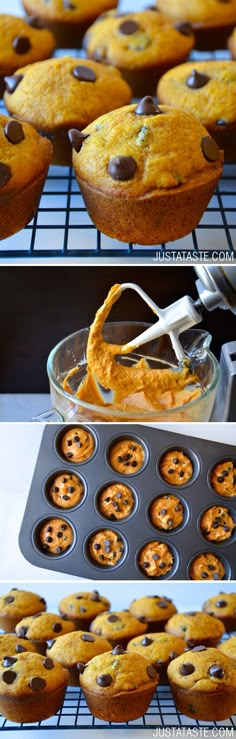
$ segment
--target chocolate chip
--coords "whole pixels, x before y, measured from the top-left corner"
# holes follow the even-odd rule
[[[112,676],[109,674],[103,674],[98,676],[96,681],[98,685],[102,687],[106,687],[110,685],[112,682]]]
[[[48,645],[48,649],[51,649],[56,642],[56,639],[53,639],[53,641],[52,639]]]
[[[17,677],[17,674],[13,671],[9,670],[2,673],[2,679],[5,683],[9,685],[13,683]]]
[[[224,676],[224,671],[222,667],[216,664],[214,664],[209,668],[208,672],[211,677],[216,677],[214,678],[222,679]]]
[[[197,70],[193,69],[190,75],[186,80],[186,84],[189,88],[194,89],[199,89],[205,86],[208,82],[210,78],[206,75],[202,73],[199,73]]]
[[[15,120],[11,120],[5,125],[4,132],[6,137],[10,143],[15,144],[19,144],[25,138],[23,128],[21,124],[17,121]]]
[[[181,511],[181,506],[180,505],[176,505],[174,510],[177,512]]]
[[[189,617],[194,616],[196,615],[196,612],[185,612],[186,613],[183,615],[187,616],[191,616]]]
[[[59,492],[59,488],[55,486],[55,487],[52,488],[52,492],[57,492],[55,493]]]
[[[73,486],[68,486],[67,488],[67,492],[72,493],[76,490],[75,489]]]
[[[131,462],[131,465],[133,468],[137,467],[137,463],[138,465],[137,460],[136,462],[135,460]]]
[[[141,642],[142,646],[146,647],[147,646],[153,643],[153,640],[149,638],[146,635],[142,640]]]
[[[152,665],[148,665],[147,669],[147,673],[150,678],[153,679],[157,678],[157,674],[155,669]]]
[[[13,39],[12,45],[14,50],[17,54],[24,54],[28,52],[31,48],[31,45],[30,40],[28,37],[19,35]]]
[[[82,146],[84,140],[88,138],[89,136],[88,134],[86,135],[81,132],[77,129],[74,128],[69,130],[68,134],[69,140],[71,144],[77,153],[79,152]]]
[[[225,532],[226,532],[230,531],[230,527],[226,525],[223,527]]]
[[[17,644],[15,648],[16,653],[22,653],[27,651],[25,647],[23,645],[19,644]]]
[[[48,543],[52,543],[53,539],[51,536],[47,536],[46,538],[46,542]]]
[[[216,568],[212,565],[210,563],[208,566],[207,564],[207,569],[210,571],[212,571]]]
[[[224,477],[220,475],[220,476],[217,477],[217,481],[220,483],[224,482]]]
[[[171,651],[169,655],[169,659],[172,660],[179,656],[177,652],[175,651]]]
[[[167,524],[167,525],[171,527],[173,524],[173,519],[168,519]]]
[[[30,684],[31,689],[37,692],[43,690],[46,685],[46,680],[40,677],[33,677],[30,681],[29,686]]]
[[[82,634],[81,638],[83,641],[90,642],[94,642],[94,637],[92,635],[88,634],[84,633],[86,634]]]
[[[85,607],[81,606],[79,608],[80,612],[85,612],[83,613],[87,612]]]
[[[58,633],[62,630],[62,626],[59,622],[55,622],[52,627],[52,630],[57,633]]]
[[[93,601],[100,602],[100,596],[98,591],[96,590],[94,590],[91,596],[91,600]]]
[[[220,579],[219,578],[219,576],[217,572],[216,571],[213,575],[213,579],[216,580]]]
[[[189,23],[184,21],[185,22],[178,22],[174,24],[174,28],[182,34],[182,35],[187,36],[191,35],[192,32],[192,28],[190,24]]]
[[[119,620],[119,616],[118,618],[115,614],[111,614],[111,615],[107,617],[107,621],[110,622],[115,622]]]
[[[179,459],[177,458],[175,458],[172,460],[173,464],[177,465],[179,463]]]
[[[133,178],[136,171],[137,167],[136,161],[132,157],[124,156],[118,156],[112,159],[111,159],[108,165],[108,172],[112,178],[112,179],[117,180],[126,181]]]
[[[57,546],[56,549],[56,553],[61,553],[62,549],[60,546]]]
[[[85,664],[82,662],[78,662],[76,666],[77,666],[77,671],[78,669],[79,674],[83,674],[85,668]]]
[[[138,31],[139,30],[139,26],[135,21],[131,20],[126,20],[120,24],[118,29],[120,33],[121,33],[124,35],[130,35]]]
[[[180,471],[179,472],[179,477],[181,477],[181,479],[184,475],[184,471],[182,470]]]
[[[161,562],[159,566],[159,569],[165,569],[166,565],[165,563]]]
[[[31,27],[38,29],[38,30],[42,30],[43,28],[42,24],[40,20],[37,16],[31,15],[24,18],[25,22]]]
[[[201,144],[202,152],[206,160],[210,162],[213,162],[218,160],[220,155],[220,151],[218,146],[214,140],[209,136],[204,136],[203,138],[202,136]]]
[[[2,663],[3,665],[3,667],[11,667],[17,660],[18,659],[10,656],[5,656]]]
[[[62,524],[60,528],[61,528],[62,531],[65,531],[67,529],[67,525],[66,524]]]
[[[0,162],[0,188],[5,186],[11,177],[12,175],[11,169],[7,164]]]
[[[52,660],[53,659],[51,659],[47,657],[43,660],[43,666],[48,670],[50,670],[54,668],[54,664]]]
[[[143,567],[146,569],[150,567],[150,563],[146,561],[144,562],[143,563]]]
[[[18,636],[22,638],[26,637],[26,635],[28,631],[28,627],[26,626],[22,626],[19,628],[18,635]]]
[[[63,494],[62,499],[67,501],[71,499],[70,498],[68,495],[64,495]],[[59,534],[58,535],[59,537]]]
[[[168,474],[174,474],[174,469],[170,468],[168,471]]]
[[[14,602],[15,598],[12,596],[8,596],[4,598],[4,603],[7,604],[12,604],[10,603]]]
[[[76,7],[73,2],[70,1],[72,0],[63,0],[64,8],[65,9],[72,10],[76,9]]]
[[[94,545],[94,549],[97,551],[99,551],[101,549],[101,545],[99,543],[95,543]]]
[[[156,105],[152,97],[150,96],[145,96],[138,104],[134,111],[135,115],[156,115],[161,114],[162,111],[160,109],[158,105]]]
[[[228,471],[227,470],[223,470],[222,472],[222,476],[225,477],[229,476],[228,475]]]
[[[91,82],[95,82],[97,78],[97,76],[95,72],[90,68],[84,65],[78,65],[73,69],[72,73],[75,78],[80,81]]]
[[[102,554],[100,554],[98,558],[99,558],[100,561],[104,561],[104,555]]]
[[[67,452],[69,453],[65,453],[67,454],[65,456],[69,459],[74,457],[72,456],[74,456],[72,452]]]
[[[193,647],[192,651],[195,652],[205,651],[206,650],[206,646],[202,645],[198,645],[200,646]]]
[[[220,600],[216,602],[215,605],[218,608],[222,608],[226,606],[227,606],[227,602],[224,600]]]
[[[156,605],[161,608],[164,609],[168,607],[168,604],[164,601],[158,601],[158,603]]]
[[[63,533],[62,532],[58,532],[57,534],[57,538],[62,538],[63,537]]]
[[[120,655],[125,653],[125,649],[120,645],[118,645],[112,650],[112,654],[116,655]]]
[[[191,674],[195,671],[195,668],[193,664],[189,663],[183,663],[180,668],[179,671],[182,676],[187,676]]]
[[[165,516],[167,512],[167,509],[163,508],[162,510],[161,508],[160,514],[161,516]]]
[[[51,526],[47,526],[46,531],[47,532],[49,533],[52,532],[52,527]]]
[[[6,89],[9,94],[12,94],[16,89],[19,84],[23,78],[23,75],[11,75],[13,76],[8,76],[4,77],[4,81],[6,86]]]
[[[155,561],[159,560],[160,556],[156,553],[152,555],[152,559]]]

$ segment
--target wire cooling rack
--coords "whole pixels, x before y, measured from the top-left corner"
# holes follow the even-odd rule
[[[15,235],[0,242],[0,259],[45,258],[71,257],[76,258],[94,257],[111,260],[124,257],[155,259],[162,261],[180,256],[186,261],[190,258],[219,259],[223,261],[236,259],[236,164],[227,164],[214,194],[197,228],[184,238],[171,243],[144,247],[137,244],[126,244],[110,238],[98,231],[89,217],[81,195],[72,168],[51,166],[45,184],[38,210],[33,220],[21,231]],[[203,58],[229,58],[228,51],[204,53],[194,51],[191,55],[192,61]],[[6,112],[0,99],[0,113]],[[78,57],[81,53],[77,51],[72,53]],[[57,50],[56,54],[61,55],[61,50]]]

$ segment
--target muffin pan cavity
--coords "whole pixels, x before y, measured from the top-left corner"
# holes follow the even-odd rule
[[[211,465],[208,475],[208,483],[211,490],[216,496],[218,500],[221,499],[223,506],[223,498],[227,506],[227,500],[236,499],[236,456],[222,457],[215,461],[213,465]]]
[[[147,521],[157,533],[159,531],[163,534],[168,533],[168,536],[180,531],[186,526],[189,521],[190,515],[189,507],[186,501],[177,492],[177,494],[172,489],[170,492],[165,491],[161,494],[153,498],[151,502],[148,505],[146,515]]]
[[[83,504],[87,491],[86,481],[84,479],[81,474],[76,473],[69,470],[62,469],[60,470],[55,470],[52,474],[47,477],[43,484],[43,494],[47,504],[57,511],[59,516],[63,511],[72,510]]]
[[[63,557],[71,552],[76,542],[76,533],[74,527],[68,519],[60,516],[56,517],[51,516],[38,521],[34,527],[32,533],[32,542],[37,552],[42,555],[51,559]]]
[[[157,465],[158,474],[163,482],[177,489],[185,487],[194,483],[198,477],[200,472],[200,461],[197,454],[191,448],[184,446],[178,446],[176,445],[163,450],[159,457]]]
[[[235,529],[236,511],[226,503],[226,506],[221,500],[218,506],[216,501],[214,505],[208,506],[201,512],[198,521],[198,530],[203,539],[219,547],[223,545],[227,545],[232,544],[236,537],[236,527]]]
[[[206,583],[209,580],[217,582],[223,580],[227,580],[234,579],[232,568],[227,558],[222,554],[222,550],[216,553],[211,549],[209,550],[204,550],[200,551],[194,555],[189,562],[186,570],[187,578],[191,580],[199,580]],[[201,577],[194,578],[194,565],[198,568],[201,563]]]
[[[73,424],[75,425],[69,425],[63,426],[61,430],[56,434],[54,442],[56,452],[60,459],[69,464],[74,464],[77,466],[85,464],[91,460],[97,452],[98,440],[95,431],[88,426]]]
[[[177,573],[179,565],[179,556],[175,547],[166,542],[164,542],[159,537],[145,542],[142,547],[140,547],[136,554],[136,566],[139,571],[151,580],[168,579],[173,577]]]
[[[215,506],[228,508],[234,522],[236,519],[236,498],[218,496],[209,485],[209,473],[219,460],[235,460],[235,447],[186,436],[182,434],[136,424],[100,424],[94,425],[80,424],[48,424],[44,430],[19,537],[19,544],[24,557],[36,566],[87,579],[122,580],[191,579],[189,563],[201,552],[212,555],[222,562],[224,569],[221,577],[236,579],[236,534],[235,529],[230,538],[219,542],[206,540],[200,529],[200,520],[204,511]],[[182,485],[166,483],[160,473],[160,464],[167,453],[175,460],[181,451],[190,463],[191,476]],[[71,507],[61,507],[51,498],[52,490],[59,485],[54,481],[61,477],[69,477],[70,488],[75,486],[75,480],[80,480],[84,491],[79,502]],[[66,548],[52,552],[51,542],[42,541],[40,534],[44,526],[50,526],[55,519],[62,519],[71,526],[72,536]],[[148,560],[152,554],[160,555],[167,546],[172,554],[169,566],[151,573],[150,567],[143,568],[139,553],[149,542],[158,542],[164,549],[148,553]],[[85,439],[88,433],[93,441],[91,453],[88,459],[80,463],[73,457],[64,459],[61,451],[63,438],[71,440],[76,445]],[[169,508],[175,519],[175,526],[159,527],[151,520],[152,506],[161,499],[162,520],[168,522],[173,516],[162,512],[171,497],[180,511]],[[55,524],[52,531],[46,531],[46,536],[53,537]],[[66,493],[65,506],[71,503]],[[217,574],[213,567],[207,574]],[[129,470],[132,461],[139,462]],[[67,493],[73,499],[74,491]],[[111,451],[115,452],[111,463]],[[125,449],[130,444],[134,449]],[[53,495],[58,496],[58,492],[54,490]],[[61,484],[69,485],[67,480]]]

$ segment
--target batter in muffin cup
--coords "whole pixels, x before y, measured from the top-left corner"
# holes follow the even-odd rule
[[[142,468],[144,461],[145,457],[144,450],[141,444],[131,439],[119,440],[111,449],[109,456],[109,460],[112,468],[121,474],[133,474],[138,472]]]
[[[79,427],[77,428],[72,428],[63,436],[61,444],[61,450],[64,457],[68,460],[72,462],[79,463],[87,461],[92,455],[94,450],[94,440],[92,434],[84,428]]]
[[[192,561],[189,572],[190,578],[193,580],[222,580],[225,575],[225,570],[221,560],[212,553],[206,553],[198,554]]]
[[[105,488],[99,496],[99,508],[101,513],[108,518],[112,520],[117,520],[127,518],[133,510],[134,504],[134,499],[131,489],[122,483],[114,483]]]
[[[226,507],[219,506],[213,506],[205,511],[202,516],[200,525],[202,533],[207,540],[216,542],[223,541],[229,539],[232,535],[233,531],[235,527],[235,524],[229,511]]]
[[[236,496],[236,468],[235,463],[231,461],[227,461],[217,464],[213,469],[211,473],[210,481],[213,488],[215,492],[223,496],[230,497]]]
[[[67,522],[62,519],[58,518],[54,518],[47,521],[42,527],[40,533],[40,540],[42,547],[44,551],[50,554],[60,554],[67,550],[73,542],[74,537],[73,532],[71,526]]]
[[[155,499],[152,504],[150,510],[150,519],[152,523],[155,527],[160,529],[171,530],[177,528],[183,521],[184,516],[184,512],[183,507],[180,501],[176,496],[172,495],[164,495]]]
[[[71,508],[79,504],[83,496],[84,492],[84,486],[80,478],[73,474],[62,473],[62,474],[56,477],[53,482],[50,488],[49,494],[54,504],[59,507],[64,508]]]
[[[121,559],[124,552],[124,545],[118,532],[117,532],[108,529],[99,531],[92,536],[89,542],[89,553],[93,560],[98,564],[104,566],[115,566]]]
[[[190,459],[181,451],[173,450],[165,453],[162,458],[160,464],[160,472],[164,480],[169,483],[173,485],[181,485],[188,482],[192,478],[193,474],[193,465]]]
[[[173,559],[173,555],[167,544],[157,541],[152,541],[145,545],[141,550],[139,554],[138,561],[140,567],[147,576],[152,577],[158,577],[166,575],[172,568],[174,560]]]

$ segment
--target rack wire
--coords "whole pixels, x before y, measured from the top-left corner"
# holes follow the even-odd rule
[[[202,259],[209,260],[216,258],[230,261],[236,259],[236,164],[227,164],[214,194],[197,228],[184,238],[171,243],[145,247],[137,244],[127,244],[109,238],[96,229],[88,214],[78,187],[72,168],[51,166],[45,184],[38,210],[33,220],[26,226],[24,230],[0,243],[0,258],[49,258],[68,257],[72,258],[97,257],[104,259],[115,260],[120,257],[145,258],[163,261],[180,256],[186,261],[190,258]],[[229,58],[228,51],[210,53],[204,52],[204,58]],[[202,53],[194,51],[191,56],[192,60],[202,58]],[[3,101],[0,101],[0,113],[4,112]],[[73,55],[79,56],[80,52],[76,51]],[[60,49],[57,54],[61,54]]]

